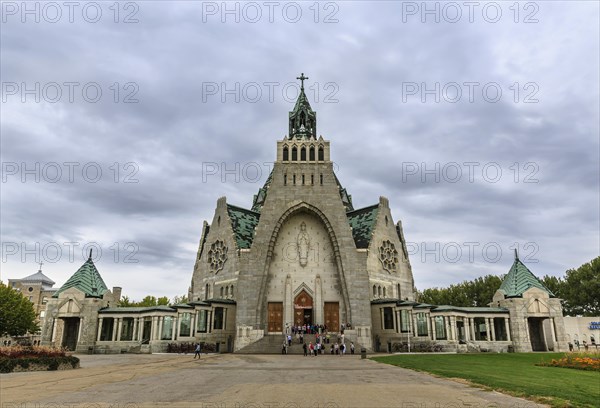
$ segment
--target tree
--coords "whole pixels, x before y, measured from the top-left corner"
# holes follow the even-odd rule
[[[20,292],[15,290],[0,282],[0,336],[21,336],[27,333],[34,333],[40,330],[36,320],[36,314],[32,303]]]
[[[187,295],[183,294],[185,295],[177,296],[176,296],[171,300],[170,305],[172,305],[188,303],[189,300],[188,299]]]
[[[556,297],[563,299],[564,297],[564,288],[566,283],[563,279],[559,277],[546,275],[541,280],[544,286],[550,290]]]
[[[564,280],[564,287],[559,297],[562,297],[564,301],[563,308],[565,315],[572,315],[596,316],[600,315],[600,256],[587,263],[582,265],[576,269],[571,269],[567,270]]]
[[[130,300],[128,296],[123,296],[119,302],[119,307],[149,307],[163,305],[170,305],[169,299],[167,296],[159,297],[158,299],[154,296],[148,295],[138,302]]]
[[[417,293],[417,301],[437,305],[449,305],[463,307],[470,307],[477,306],[481,307],[486,306],[490,303],[495,292],[500,286],[502,282],[502,278],[494,275],[489,275],[477,278],[472,281],[464,281],[458,284],[453,284],[446,288],[431,288]]]

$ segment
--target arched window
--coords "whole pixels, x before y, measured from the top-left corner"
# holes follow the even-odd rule
[[[386,298],[386,289],[387,288],[383,287],[383,297]]]
[[[324,161],[324,151],[323,146],[319,146],[318,153],[318,161]]]
[[[306,161],[306,149],[304,146],[301,148],[300,155],[300,160],[302,161]]]
[[[298,147],[294,146],[292,148],[292,161],[297,161],[298,159],[297,148]]]
[[[287,185],[287,174],[284,174],[284,185]]]
[[[305,185],[305,176],[306,175],[302,174],[302,185]]]
[[[323,185],[323,176],[324,175],[320,174],[320,184]]]
[[[400,299],[402,299],[401,294],[401,289],[400,284],[397,284],[397,295],[398,299],[402,300]]]
[[[222,286],[220,289],[220,297],[223,298],[224,296],[224,289]]]
[[[311,185],[314,185],[314,174],[311,174]]]
[[[296,176],[294,173],[293,178],[293,185],[296,185]]]
[[[289,150],[287,146],[284,146],[283,151],[283,161],[288,161],[289,159]]]
[[[209,284],[206,284],[205,287],[205,300],[209,299]]]
[[[380,298],[382,294],[382,290],[381,286],[378,286],[378,295]]]
[[[309,160],[311,161],[315,161],[315,148],[314,146],[310,146],[309,153]]]
[[[375,297],[377,294],[377,289],[375,285],[373,285],[373,296]]]
[[[230,295],[233,299],[234,291],[234,287],[232,284],[230,287]]]

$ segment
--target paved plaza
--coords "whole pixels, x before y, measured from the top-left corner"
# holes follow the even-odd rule
[[[64,371],[15,373],[1,375],[2,408],[45,408],[80,407],[91,408],[110,407],[137,408],[148,407],[289,408],[301,407],[324,408],[347,407],[416,407],[420,408],[469,407],[534,407],[533,403],[494,392],[485,391],[465,384],[367,360],[361,360],[359,356],[324,356],[314,357],[270,355],[239,355],[235,354],[203,355],[201,360],[194,360],[192,355],[81,355],[81,369]]]

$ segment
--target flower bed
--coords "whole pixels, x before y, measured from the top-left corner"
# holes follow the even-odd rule
[[[32,347],[18,346],[0,347],[0,373],[8,373],[16,371],[37,371],[79,368],[79,359],[73,356],[67,355],[65,350],[38,346]]]
[[[572,368],[582,370],[600,371],[600,361],[599,354],[585,353],[569,353],[558,359],[553,359],[549,362],[543,362],[537,365],[546,366]]]

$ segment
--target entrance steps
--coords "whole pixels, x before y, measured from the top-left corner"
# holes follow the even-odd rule
[[[259,340],[235,352],[237,353],[242,354],[281,354],[283,342],[286,337],[282,334],[268,334]],[[287,354],[302,355],[304,354],[303,345],[292,335],[292,345],[287,347]],[[333,332],[330,336],[330,342],[328,345],[325,339],[322,340],[325,346],[324,353],[329,354],[332,345],[337,341],[338,334]],[[308,346],[311,342],[315,345],[316,339],[316,334],[306,334],[304,337],[304,341]],[[354,341],[355,349],[355,353],[359,355],[361,346]],[[346,338],[345,342],[347,349],[347,354],[350,353],[350,340]]]

